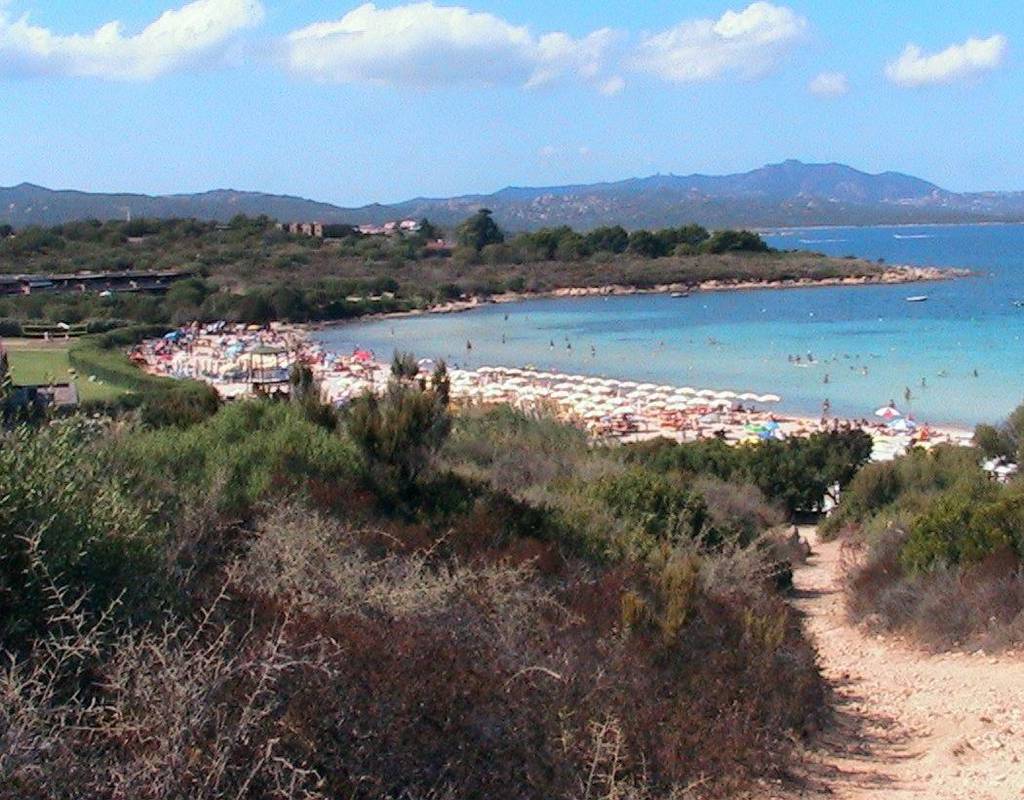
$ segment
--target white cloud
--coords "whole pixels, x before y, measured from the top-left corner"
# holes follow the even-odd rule
[[[768,2],[754,2],[741,11],[728,10],[718,19],[701,19],[687,20],[663,32],[647,36],[641,43],[632,61],[633,67],[670,81],[682,83],[708,81],[731,74],[744,78],[758,77],[773,68],[804,34],[808,27],[808,21],[787,7],[774,5]]]
[[[0,1],[0,74],[81,76],[115,80],[147,80],[216,56],[235,34],[262,21],[264,12],[260,0],[197,0],[180,8],[168,11],[135,35],[124,35],[121,22],[113,21],[88,34],[63,35],[30,23],[27,16],[12,20],[3,10]]]
[[[528,28],[511,24],[498,16],[457,6],[439,6],[430,1],[380,9],[368,2],[335,21],[319,22],[291,33],[287,38],[287,62],[292,72],[330,83],[368,83],[426,88],[459,84],[510,84],[535,87],[569,75],[591,82],[599,82],[606,53],[618,35],[609,29],[601,29],[579,40],[559,32],[535,36]]]
[[[847,94],[849,90],[849,84],[846,74],[835,72],[823,72],[811,80],[808,85],[808,88],[811,93],[821,97],[838,97]]]
[[[916,44],[909,44],[898,58],[887,65],[885,73],[894,84],[912,88],[928,85],[948,83],[972,77],[997,68],[1002,62],[1007,49],[1007,38],[1000,33],[986,39],[970,38],[962,44],[955,44],[940,52],[929,55],[924,53]]]

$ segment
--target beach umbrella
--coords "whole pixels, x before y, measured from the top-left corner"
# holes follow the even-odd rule
[[[896,408],[892,406],[886,406],[876,410],[874,415],[886,419],[894,419],[902,416],[901,412]]]
[[[736,393],[732,391],[720,391],[715,393],[714,397],[718,399],[733,399],[737,397]]]
[[[694,393],[698,396],[711,398],[717,394],[716,390],[708,389],[702,389],[697,391]]]
[[[773,394],[760,395],[761,396],[757,398],[757,402],[764,403],[776,403],[781,402],[781,397],[777,395]]]
[[[693,388],[688,386],[684,386],[676,390],[678,394],[687,395],[695,395],[697,392],[697,390]]]
[[[630,381],[620,381],[618,384],[621,388],[626,389],[636,389],[639,385],[638,383]]]
[[[746,392],[738,396],[738,399],[745,401],[756,401],[760,398],[756,393]]]
[[[642,391],[647,392],[653,391],[657,389],[656,385],[648,383],[643,383],[645,384],[641,384],[636,388]]]
[[[667,385],[664,385],[657,387],[658,391],[670,395],[675,394],[677,390],[675,387]]]

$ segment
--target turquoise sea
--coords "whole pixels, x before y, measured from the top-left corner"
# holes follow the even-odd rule
[[[342,353],[363,346],[388,359],[395,348],[469,367],[492,365],[524,366],[650,382],[781,394],[783,411],[817,414],[827,397],[835,414],[862,417],[891,400],[920,419],[936,423],[968,425],[1001,419],[1024,399],[1024,310],[1013,303],[1024,298],[1024,225],[800,229],[777,231],[765,238],[775,247],[863,257],[898,264],[968,267],[982,275],[954,281],[911,285],[705,293],[680,300],[653,294],[611,298],[543,299],[486,307],[462,314],[421,316],[338,326],[318,334],[325,346]],[[928,295],[927,303],[906,303],[912,295]]]

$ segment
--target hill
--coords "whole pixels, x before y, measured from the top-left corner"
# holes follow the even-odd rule
[[[492,209],[499,224],[514,231],[564,224],[583,229],[618,223],[632,228],[669,226],[691,221],[710,227],[757,227],[1007,221],[1024,221],[1024,192],[955,193],[918,178],[894,172],[871,174],[840,164],[808,164],[792,160],[733,175],[659,175],[607,183],[532,188],[508,187],[494,193],[444,198],[418,198],[395,204],[346,208],[297,197],[230,190],[162,196],[56,191],[29,184],[0,189],[0,220],[19,227],[34,224],[51,225],[82,218],[117,219],[130,213],[137,217],[189,217],[225,221],[240,213],[250,215],[265,214],[283,221],[317,220],[332,223],[380,223],[397,218],[426,217],[442,225],[456,224],[483,206]]]

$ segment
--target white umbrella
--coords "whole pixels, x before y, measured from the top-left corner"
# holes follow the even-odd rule
[[[758,401],[760,396],[755,393],[748,392],[738,395],[738,399],[746,401]]]
[[[677,392],[678,394],[689,395],[695,395],[697,392],[697,390],[688,386],[678,388]]]
[[[886,406],[876,410],[875,415],[882,418],[891,419],[902,416],[901,412],[893,406]]]
[[[781,402],[781,397],[777,395],[773,394],[760,395],[762,396],[757,398],[757,402],[764,403],[776,403]]]
[[[733,399],[737,397],[736,393],[732,391],[720,391],[715,393],[714,397],[718,399]]]

